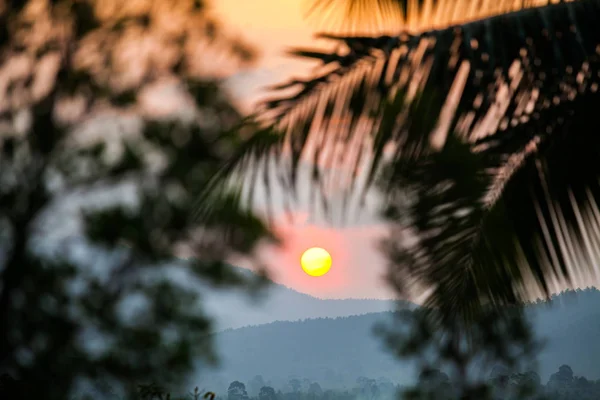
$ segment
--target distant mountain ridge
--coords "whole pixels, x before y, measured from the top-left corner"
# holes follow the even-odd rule
[[[417,307],[409,302],[387,300],[369,299],[321,299],[294,290],[278,283],[271,283],[265,290],[261,299],[256,302],[251,301],[247,294],[237,290],[220,290],[209,287],[203,288],[202,293],[204,306],[208,314],[215,318],[215,331],[220,331],[270,323],[276,321],[295,321],[313,318],[331,318],[379,312],[392,311],[398,304],[404,307]],[[254,273],[248,269],[233,267],[236,271],[244,275],[251,277]]]
[[[359,375],[374,378],[384,377],[399,383],[411,381],[414,371],[410,364],[396,359],[384,348],[381,340],[372,334],[372,326],[378,322],[384,322],[393,316],[393,312],[379,312],[362,315],[333,318],[319,318],[293,322],[283,321],[221,332],[215,335],[215,341],[223,363],[218,370],[201,372],[202,381],[220,391],[234,380],[247,381],[259,374],[276,386],[285,384],[292,376],[311,379],[326,387],[340,387],[351,384]],[[590,289],[583,291],[573,291],[553,297],[552,306],[545,304],[531,304],[527,308],[533,319],[534,328],[540,337],[548,341],[539,358],[540,374],[544,382],[562,364],[569,364],[577,374],[594,380],[600,378],[600,290]]]

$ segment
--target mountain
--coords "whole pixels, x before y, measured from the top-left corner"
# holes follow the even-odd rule
[[[389,300],[361,299],[347,299],[341,300],[321,299],[301,293],[282,285],[271,282],[261,297],[254,301],[243,291],[229,289],[221,290],[205,286],[202,290],[203,305],[208,314],[215,318],[215,331],[255,325],[259,325],[277,321],[295,321],[310,318],[318,318],[327,317],[331,318],[394,310],[396,302]],[[252,278],[253,272],[246,269],[236,268],[237,272]],[[411,303],[403,302],[402,305],[415,307]]]
[[[261,375],[279,389],[292,377],[307,378],[318,382],[324,387],[334,388],[352,384],[360,376],[375,378],[384,377],[401,384],[411,381],[414,371],[409,364],[394,359],[384,348],[381,341],[371,333],[374,323],[388,321],[394,313],[384,312],[339,318],[320,318],[293,322],[283,321],[257,326],[225,331],[215,335],[216,344],[221,356],[222,364],[216,371],[202,371],[202,383],[218,391],[226,390],[228,384],[234,380],[247,382],[256,375]],[[528,307],[537,334],[548,341],[540,356],[540,375],[545,383],[561,364],[569,364],[577,375],[582,375],[594,380],[600,378],[600,291],[593,289],[579,292],[570,292],[555,296],[550,304],[533,304]]]
[[[221,332],[215,335],[215,345],[219,352],[221,366],[215,371],[202,370],[200,384],[221,393],[232,380],[247,382],[256,375],[261,375],[275,387],[282,388],[292,377],[307,378],[320,383],[323,387],[338,388],[352,384],[358,376],[369,376],[395,378],[410,373],[410,369],[402,365],[384,351],[383,344],[372,336],[372,327],[377,322],[383,321],[392,316],[393,312],[385,312],[346,317],[309,319],[295,322],[283,321]]]
[[[552,301],[547,303],[540,303],[529,307],[533,320],[535,331],[539,337],[547,340],[544,349],[540,355],[539,360],[541,376],[544,380],[562,364],[570,365],[574,371],[575,375],[582,376],[595,380],[600,379],[600,290],[593,288],[584,290],[568,291],[553,297]]]

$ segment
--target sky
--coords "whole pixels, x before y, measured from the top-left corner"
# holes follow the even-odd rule
[[[375,247],[386,232],[386,227],[376,215],[376,208],[372,206],[353,214],[342,223],[339,219],[334,223],[326,221],[316,212],[311,212],[307,200],[294,208],[291,224],[282,212],[274,217],[273,226],[285,242],[280,248],[264,247],[260,249],[260,257],[267,267],[273,280],[302,292],[321,298],[392,298],[394,294],[382,280],[386,270],[386,260]],[[291,47],[320,47],[324,44],[314,39],[315,26],[302,17],[307,4],[302,0],[256,0],[249,2],[234,0],[215,0],[213,4],[214,11],[225,26],[256,47],[260,56],[254,65],[241,71],[229,79],[228,85],[233,94],[241,99],[243,108],[249,111],[254,103],[264,95],[266,86],[284,81],[293,76],[301,76],[310,73],[312,65],[288,56],[284,53]],[[322,277],[310,277],[303,272],[299,262],[302,252],[312,246],[324,247],[332,254],[333,262],[330,272]],[[252,269],[252,264],[246,260],[234,259],[236,265]]]

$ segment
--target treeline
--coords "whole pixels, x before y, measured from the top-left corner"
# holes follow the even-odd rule
[[[599,289],[593,286],[589,286],[591,287],[571,289],[567,288],[559,293],[552,294],[549,300],[540,298],[534,300],[525,304],[528,305],[549,305],[558,303],[562,303],[565,301],[570,301],[576,299],[579,301],[584,301],[590,299],[596,299],[596,297],[600,291]]]
[[[260,376],[255,376],[248,384],[238,381],[231,382],[226,394],[217,394],[215,400],[379,400],[395,399],[405,388],[385,378],[373,379],[360,376],[353,387],[342,389],[323,389],[319,383],[306,379],[292,378],[284,387],[274,388]],[[488,379],[488,388],[491,398],[495,400],[535,399],[562,400],[600,400],[600,379],[593,380],[582,376],[576,376],[570,366],[562,364],[544,385],[538,374],[532,371],[524,373],[512,373],[501,367],[494,368]],[[426,388],[428,393],[434,393],[434,400],[454,400],[452,383],[448,375],[438,370],[434,370],[419,376],[418,387]]]
[[[246,384],[239,381],[231,382],[226,393],[214,393],[196,388],[187,394],[172,395],[159,386],[152,384],[138,386],[138,400],[182,400],[186,399],[229,400],[386,400],[397,399],[399,394],[404,393],[403,399],[420,399],[424,397],[413,397],[403,385],[396,384],[386,378],[375,379],[364,377],[357,378],[353,387],[341,389],[323,389],[319,383],[305,378],[292,378],[282,388],[275,388],[260,375],[255,377]],[[570,366],[563,365],[543,384],[539,375],[532,371],[521,373],[512,373],[498,366],[490,373],[487,383],[490,399],[497,400],[600,400],[600,379],[593,380],[582,376],[576,376]],[[417,386],[429,394],[427,400],[455,400],[452,383],[448,375],[438,370],[432,370],[419,376]],[[11,378],[6,374],[0,377],[0,392],[7,394],[24,384]],[[109,395],[110,399],[123,398],[115,394],[114,398]]]

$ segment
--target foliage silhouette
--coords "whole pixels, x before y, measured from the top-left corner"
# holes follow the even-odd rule
[[[242,383],[238,381],[234,381],[229,385],[227,396],[228,400],[247,400],[249,397],[246,391],[245,385]]]
[[[136,382],[160,382],[167,387],[181,382],[196,360],[215,361],[210,342],[210,319],[203,314],[195,283],[202,279],[218,286],[252,283],[232,271],[222,260],[234,253],[250,255],[259,238],[273,238],[261,221],[239,205],[239,188],[223,185],[207,194],[206,187],[240,142],[236,128],[243,119],[221,87],[220,79],[201,65],[210,54],[227,54],[231,68],[251,60],[252,49],[223,32],[203,2],[190,0],[137,2],[105,1],[32,0],[4,2],[0,10],[0,47],[2,74],[0,110],[1,149],[0,158],[0,222],[2,226],[0,282],[0,371],[24,383],[19,398],[63,399],[70,393],[86,393],[95,398],[113,387],[119,395],[134,396]],[[208,213],[200,220],[195,214],[200,192]],[[178,91],[174,96],[161,91],[169,84]],[[163,106],[176,103],[175,112]],[[155,105],[157,90],[162,103]]]
[[[354,384],[346,388],[326,389],[321,392],[310,391],[309,387],[320,384],[309,380],[309,386],[293,392],[290,388],[276,391],[274,387],[263,387],[261,391],[265,396],[269,392],[269,399],[282,400],[339,400],[344,399],[351,400],[389,400],[398,397],[399,390],[403,398],[426,399],[436,400],[443,399],[457,399],[456,394],[461,387],[452,377],[438,369],[426,369],[420,376],[415,387],[402,387],[382,379],[373,379],[365,377],[359,377]],[[573,376],[569,379],[564,379],[560,388],[552,384],[552,378],[544,385],[537,374],[531,371],[516,373],[505,367],[496,366],[488,376],[480,375],[479,385],[482,391],[484,388],[488,395],[480,393],[480,399],[490,398],[496,400],[539,399],[556,400],[595,399],[600,393],[600,381],[589,380],[584,377]],[[251,400],[264,398],[259,395],[250,397]],[[224,396],[216,395],[216,400],[222,400]],[[469,385],[475,389],[475,380]]]
[[[509,371],[530,370],[535,367],[535,357],[541,345],[534,338],[529,325],[520,309],[516,308],[500,311],[489,307],[478,312],[476,319],[461,319],[440,310],[423,310],[399,313],[396,323],[391,327],[379,326],[379,333],[383,335],[390,347],[398,357],[405,359],[416,359],[420,372],[416,386],[404,390],[403,398],[407,400],[443,399],[450,400],[492,400],[498,398],[498,390],[494,391],[494,383],[489,381],[488,376],[491,366],[500,365]],[[531,380],[523,379],[512,387],[514,393],[502,393],[502,399],[540,399],[539,388],[531,384]],[[442,373],[440,369],[447,371],[449,375]]]

